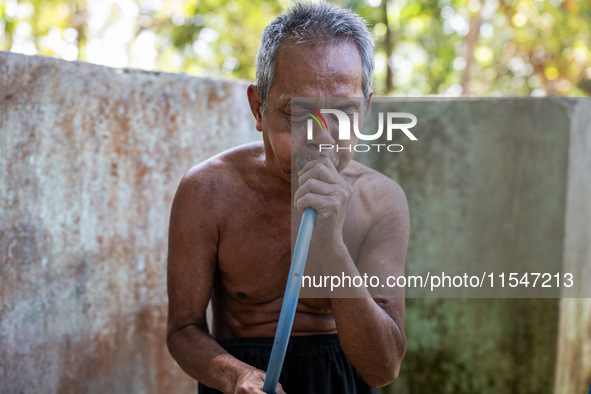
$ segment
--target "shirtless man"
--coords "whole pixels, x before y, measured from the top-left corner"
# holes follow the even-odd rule
[[[304,207],[312,207],[318,212],[309,254],[338,266],[348,275],[357,275],[374,261],[393,267],[395,272],[403,273],[409,230],[408,208],[404,194],[398,185],[384,176],[352,160],[352,154],[346,150],[317,152],[319,143],[338,143],[338,132],[332,128],[315,132],[312,140],[291,137],[291,97],[364,97],[369,104],[373,69],[373,50],[370,36],[362,19],[352,12],[324,3],[297,4],[267,27],[263,35],[257,57],[257,85],[250,85],[247,92],[256,127],[262,134],[262,142],[241,146],[218,155],[192,168],[183,179],[176,194],[171,213],[168,266],[169,319],[167,341],[171,353],[183,370],[200,382],[199,393],[260,393],[277,325],[290,264],[292,225],[296,230]],[[371,298],[366,289],[359,289],[359,298],[300,299],[284,366],[277,392],[295,394],[324,393],[371,393],[396,379],[405,350],[406,341],[403,329],[404,298]],[[297,154],[310,161],[299,171],[292,157],[293,141],[301,141]],[[206,307],[212,299],[213,325],[210,333],[206,320]]]

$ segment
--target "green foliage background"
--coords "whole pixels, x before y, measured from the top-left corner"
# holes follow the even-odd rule
[[[366,19],[375,36],[377,65],[374,90],[379,95],[420,95],[435,94],[487,96],[559,95],[586,96],[591,94],[591,2],[583,0],[341,0],[335,2],[356,11]],[[277,15],[289,6],[289,0],[171,0],[3,0],[0,4],[0,50],[5,50],[88,61],[87,46],[90,39],[100,40],[110,28],[125,20],[126,9],[135,7],[135,16],[126,20],[132,31],[125,44],[129,53],[143,30],[152,32],[155,59],[149,68],[169,72],[183,72],[193,75],[232,78],[254,79],[253,61],[262,29]],[[98,9],[109,14],[101,26],[89,28],[89,17]],[[78,49],[66,56],[55,43],[56,35]],[[139,67],[132,62],[120,65],[126,67]],[[54,44],[48,44],[50,33]]]

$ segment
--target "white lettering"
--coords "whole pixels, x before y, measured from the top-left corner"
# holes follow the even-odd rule
[[[361,140],[369,141],[378,139],[382,135],[383,131],[383,113],[380,112],[378,115],[379,123],[378,130],[375,134],[371,135],[366,135],[362,134],[359,130],[359,119],[358,113],[354,113],[354,132],[357,137]]]
[[[394,153],[401,152],[403,150],[403,146],[398,144],[387,145],[387,150],[390,152],[396,152]],[[389,149],[392,147],[398,147],[401,149],[397,150],[393,150]]]
[[[412,140],[418,140],[408,129],[414,127],[417,123],[417,119],[415,115],[408,113],[388,113],[387,138],[388,140],[392,140],[392,131],[398,129],[404,132],[406,136]],[[398,123],[392,123],[393,118],[406,118],[411,119],[411,123],[396,124]]]

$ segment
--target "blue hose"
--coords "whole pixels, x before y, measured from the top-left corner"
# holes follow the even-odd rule
[[[316,211],[311,208],[306,208],[303,213],[297,236],[285,292],[276,333],[272,349],[265,379],[262,390],[268,394],[274,394],[276,389],[283,364],[291,331],[295,315],[304,271],[316,217]]]

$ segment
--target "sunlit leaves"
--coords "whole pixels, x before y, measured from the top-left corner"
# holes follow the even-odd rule
[[[463,94],[462,83],[474,95],[591,95],[591,1],[584,0],[334,0],[337,4],[354,9],[369,22],[376,45],[376,72],[374,90],[377,94],[385,93],[388,64],[393,72],[393,95]],[[0,50],[84,60],[117,67],[134,67],[217,77],[254,79],[254,59],[262,29],[290,4],[288,0],[33,0],[0,0]]]

